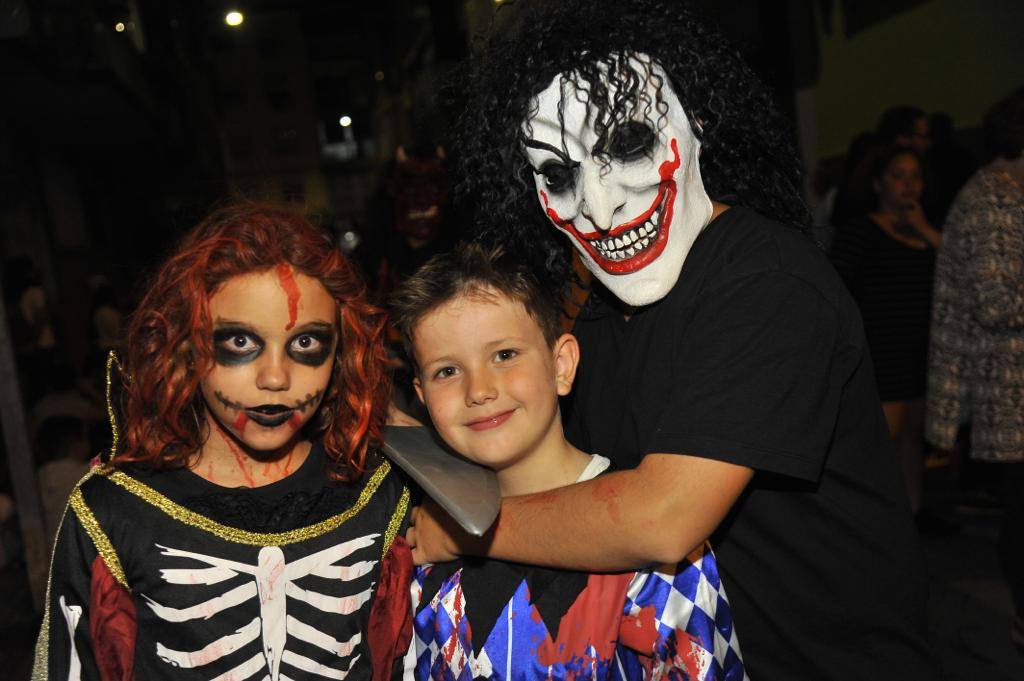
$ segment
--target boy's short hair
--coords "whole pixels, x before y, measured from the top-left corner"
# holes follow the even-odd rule
[[[436,255],[400,286],[391,299],[392,321],[401,334],[407,355],[415,366],[416,361],[413,349],[413,334],[416,326],[424,316],[443,304],[462,296],[478,296],[484,299],[495,293],[522,304],[530,316],[538,325],[546,341],[551,345],[562,335],[561,310],[556,296],[542,286],[537,278],[525,264],[513,258],[500,247],[486,247],[476,243],[460,243],[452,252]]]

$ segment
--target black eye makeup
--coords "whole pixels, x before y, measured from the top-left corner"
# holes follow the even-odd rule
[[[565,192],[569,190],[575,185],[576,175],[576,170],[578,163],[568,166],[556,161],[550,161],[543,164],[540,169],[534,172],[543,176],[545,187],[551,192],[556,194]]]
[[[570,190],[575,185],[577,170],[581,163],[571,159],[563,150],[543,142],[531,139],[525,142],[526,147],[548,152],[556,156],[558,160],[550,160],[543,163],[540,168],[535,168],[533,172],[544,177],[545,187],[552,193],[560,193]]]
[[[226,325],[214,330],[213,335],[214,360],[217,364],[230,367],[244,365],[254,360],[261,355],[266,345],[266,341],[252,330],[240,325]],[[335,336],[334,328],[330,324],[312,323],[300,329],[288,339],[285,351],[290,359],[305,366],[319,367],[333,355]]]
[[[655,132],[648,124],[638,121],[628,121],[615,129],[609,136],[605,147],[609,156],[617,161],[627,163],[651,156],[656,138]]]
[[[225,326],[215,330],[213,334],[213,340],[214,358],[217,363],[224,366],[236,366],[248,363],[260,355],[265,345],[263,339],[252,331],[243,327],[235,326]]]
[[[334,334],[333,329],[326,327],[322,328],[318,326],[314,328],[305,330],[297,334],[290,339],[286,352],[296,362],[309,366],[320,366],[332,355],[334,340]]]

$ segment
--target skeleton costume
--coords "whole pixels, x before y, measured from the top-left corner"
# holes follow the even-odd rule
[[[418,569],[412,588],[414,607],[414,639],[406,660],[406,678],[468,681],[472,679],[562,679],[629,680],[668,678],[689,681],[743,681],[746,677],[730,609],[711,546],[706,543],[679,565],[622,574],[590,574],[546,569],[493,560],[464,559]],[[605,457],[595,456],[576,482],[590,479],[610,465]]]
[[[255,488],[224,488],[186,469],[152,472],[137,468],[95,467],[74,489],[58,535],[33,678],[75,681],[82,679],[184,679],[220,680],[387,679],[409,640],[407,586],[412,573],[410,553],[399,533],[407,516],[409,493],[387,461],[351,484],[333,482],[325,474],[327,459],[321,445],[315,443],[307,459],[295,472],[278,482]]]

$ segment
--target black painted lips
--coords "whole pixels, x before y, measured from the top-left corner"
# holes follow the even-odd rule
[[[276,427],[285,423],[291,416],[294,411],[294,409],[281,405],[263,405],[245,410],[249,419],[260,425],[267,427]]]

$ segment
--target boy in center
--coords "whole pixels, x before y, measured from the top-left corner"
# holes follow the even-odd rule
[[[741,680],[746,678],[727,600],[710,547],[707,543],[682,563],[625,574],[587,574],[474,558],[421,567],[412,586],[415,634],[406,662],[407,679],[537,678]],[[398,291],[393,301],[395,320],[415,368],[414,385],[442,439],[457,452],[496,471],[502,496],[532,494],[590,479],[609,468],[608,458],[576,449],[564,438],[558,398],[569,394],[580,355],[575,337],[562,333],[558,303],[523,266],[498,251],[467,244],[431,260]]]

